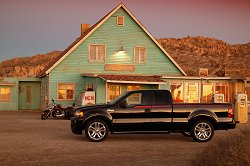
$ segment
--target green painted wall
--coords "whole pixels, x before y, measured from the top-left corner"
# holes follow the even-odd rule
[[[57,66],[50,72],[49,81],[49,100],[57,98],[57,83],[76,83],[76,93],[74,101],[60,101],[61,104],[69,105],[76,101],[80,92],[85,90],[86,79],[81,76],[82,73],[109,74],[138,74],[153,75],[158,74],[181,76],[182,74],[179,70],[152,40],[126,12],[122,7],[115,13],[101,26]],[[106,45],[106,62],[89,62],[88,58],[89,52],[88,52],[90,44],[102,44]],[[104,71],[105,64],[130,64],[135,66],[135,72],[121,71]],[[134,62],[134,46],[142,46],[146,48],[146,63],[140,64]],[[105,93],[106,87],[102,80],[96,80],[97,85],[97,103],[102,102],[105,98]],[[122,47],[126,50],[126,56],[125,60],[119,56],[116,55],[117,51]],[[117,16],[124,16],[124,26],[117,26]]]
[[[16,78],[4,78],[3,81],[7,82],[12,83],[15,85],[13,86],[5,86],[7,85],[1,86],[0,84],[0,88],[10,88],[10,101],[8,102],[1,102],[0,100],[0,110],[18,110],[18,79]]]

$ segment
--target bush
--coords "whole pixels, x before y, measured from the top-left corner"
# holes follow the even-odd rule
[[[192,165],[197,166],[201,166],[199,165],[206,166],[237,166],[250,165],[250,130],[249,126],[247,127],[240,128],[240,130],[236,132],[229,133],[224,137],[215,142],[210,146],[209,146],[199,155],[192,161]]]

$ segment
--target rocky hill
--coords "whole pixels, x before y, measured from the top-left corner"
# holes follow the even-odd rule
[[[228,44],[223,41],[212,38],[203,37],[197,36],[199,37],[188,37],[183,38],[179,39],[169,38],[158,39],[158,41],[163,47],[175,60],[189,76],[198,76],[199,70],[201,68],[206,68],[209,72],[209,76],[220,76],[243,77],[250,76],[250,62],[249,64],[250,56],[250,43],[233,45]]]
[[[212,38],[202,37],[188,37],[183,38],[179,39],[170,38],[166,38],[158,39],[158,41],[163,47],[174,59],[182,68],[189,76],[199,76],[199,68],[206,68],[209,72],[209,76],[223,76],[250,77],[250,43],[234,45],[228,44],[223,41]],[[51,61],[57,57],[62,51],[54,51],[46,54],[40,54],[33,56],[29,57],[13,58],[13,59],[4,61],[0,63],[0,77],[34,77]]]
[[[43,70],[46,65],[55,58],[62,52],[60,51],[52,51],[52,52],[45,54],[38,54],[33,56],[25,57],[15,58],[1,62],[0,65],[0,77],[34,77]]]

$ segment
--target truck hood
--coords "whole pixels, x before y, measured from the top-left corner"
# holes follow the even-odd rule
[[[80,111],[93,110],[107,107],[109,105],[107,104],[95,104],[97,105],[83,106],[82,106],[75,108],[76,111]]]

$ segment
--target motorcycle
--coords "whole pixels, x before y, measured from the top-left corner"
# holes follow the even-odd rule
[[[72,103],[74,104],[70,107],[64,108],[59,104],[56,104],[52,98],[52,103],[50,104],[46,110],[42,111],[41,115],[41,119],[43,120],[46,119],[51,116],[55,118],[64,118],[69,119],[74,116],[74,109],[75,103]]]

